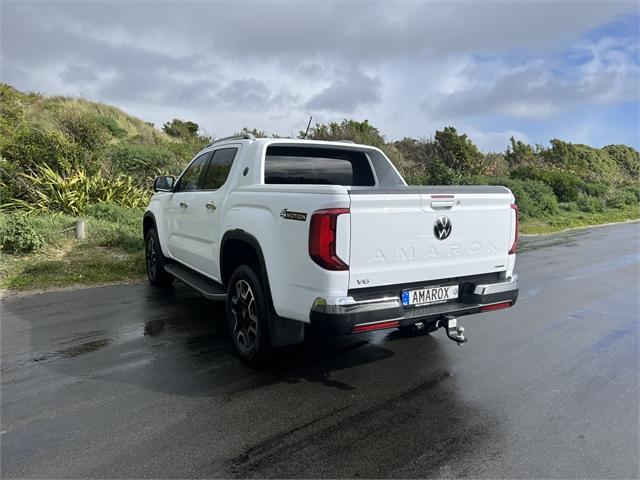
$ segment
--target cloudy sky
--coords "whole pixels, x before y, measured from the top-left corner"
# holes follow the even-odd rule
[[[368,119],[390,139],[432,136],[435,130],[451,124],[469,135],[484,150],[504,150],[510,136],[534,143],[546,143],[554,137],[597,146],[620,142],[639,147],[640,34],[638,2],[554,0],[522,1],[278,1],[225,2],[207,1],[1,1],[1,79],[19,89],[55,94],[69,94],[110,103],[157,125],[176,117],[195,121],[208,133],[223,137],[246,126],[289,136],[304,128],[310,114],[320,123],[345,118]]]

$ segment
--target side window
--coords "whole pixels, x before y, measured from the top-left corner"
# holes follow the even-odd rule
[[[203,190],[215,190],[221,187],[225,183],[238,150],[237,148],[224,148],[215,151],[213,157],[209,163],[204,179],[203,186]]]
[[[195,159],[181,177],[177,186],[175,192],[193,191],[201,189],[200,182],[201,177],[208,160],[211,155],[210,151]]]

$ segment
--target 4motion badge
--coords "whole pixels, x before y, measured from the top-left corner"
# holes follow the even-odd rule
[[[449,237],[451,233],[452,227],[450,219],[446,216],[441,216],[435,221],[433,229],[435,237],[439,240],[444,240]]]
[[[281,211],[280,216],[284,219],[302,221],[306,221],[307,215],[307,213],[301,212],[296,212],[290,211],[286,208]]]

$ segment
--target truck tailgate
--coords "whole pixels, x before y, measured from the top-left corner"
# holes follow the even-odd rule
[[[512,210],[513,197],[510,191],[503,187],[432,187],[414,188],[408,187],[397,192],[363,190],[351,192],[351,236],[349,288],[356,289],[387,285],[401,285],[455,277],[502,271],[507,270],[508,254],[515,232],[515,214]]]

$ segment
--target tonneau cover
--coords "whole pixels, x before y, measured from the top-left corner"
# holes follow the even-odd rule
[[[503,186],[479,185],[452,185],[448,186],[408,186],[393,188],[350,188],[349,194],[354,195],[377,194],[447,194],[498,194],[502,193],[509,194],[510,190]]]

